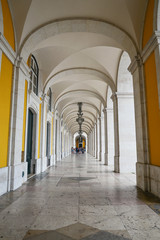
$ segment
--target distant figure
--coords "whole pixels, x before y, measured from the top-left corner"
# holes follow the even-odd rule
[[[72,146],[71,151],[72,155],[74,152],[74,148]]]

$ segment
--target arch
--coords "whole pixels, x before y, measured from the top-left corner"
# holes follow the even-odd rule
[[[91,130],[93,126],[87,121],[86,121],[82,124],[82,129],[83,127],[84,126],[88,126]],[[70,129],[71,126],[77,126],[78,130],[79,129],[79,125],[74,121],[68,125],[69,129]]]
[[[87,133],[88,132],[84,131],[82,132],[86,134],[86,140],[88,135]],[[73,134],[74,136],[77,132],[77,135],[79,135],[77,131],[76,130]]]
[[[31,110],[34,114],[38,115],[39,110],[37,106],[34,102],[32,102],[28,105],[28,109],[32,109]]]
[[[94,123],[91,118],[87,117],[88,116],[83,116],[85,120],[86,118],[88,120],[93,124],[90,126],[94,125]],[[77,116],[73,116],[75,117],[72,117],[67,121],[71,122],[69,121],[76,120]],[[66,121],[65,120],[66,124],[69,122]],[[87,120],[87,122],[88,122],[88,121]]]
[[[114,82],[111,78],[110,76],[109,76],[105,73],[99,70],[90,68],[85,68],[86,67],[82,68],[77,68],[65,69],[62,71],[56,73],[49,78],[45,83],[43,88],[43,92],[45,93],[47,92],[49,87],[54,83],[58,81],[60,78],[74,74],[87,74],[95,76],[105,82],[111,87],[112,91],[112,92],[116,92],[116,88]]]
[[[77,19],[70,19],[60,20],[49,22],[37,28],[27,36],[21,45],[19,52],[19,55],[24,58],[25,61],[27,62],[28,57],[30,53],[34,50],[37,44],[37,35],[38,37],[39,42],[40,42],[46,39],[59,34],[71,32],[82,32],[95,33],[103,35],[108,37],[116,41],[119,48],[123,49],[127,51],[132,58],[136,55],[136,49],[137,51],[136,45],[132,37],[121,29],[110,23],[93,19],[75,18]]]
[[[73,123],[69,129],[70,131],[72,128],[76,128],[78,133],[79,128],[78,124],[74,124],[73,126]],[[82,127],[82,132],[84,128],[85,129],[86,129],[90,131],[91,129],[87,124],[83,124]],[[77,130],[77,128],[78,128],[78,129]]]
[[[91,107],[95,110],[97,110],[95,111],[99,114],[97,115],[100,115],[100,111],[99,110],[96,106],[91,103],[85,102],[82,103],[85,105],[87,105]],[[65,106],[62,110],[60,115],[62,116],[64,112],[66,109],[67,108],[68,108],[73,105],[77,105],[77,102],[72,102],[74,103],[71,103]]]
[[[60,102],[61,101],[68,97],[71,97],[71,95],[75,95],[73,94],[78,93],[82,95],[86,95],[87,93],[87,97],[89,93],[91,97],[95,97],[98,98],[105,108],[106,104],[106,103],[102,96],[97,93],[96,93],[92,91],[87,90],[83,89],[85,90],[77,90],[69,91],[63,94],[59,97],[58,98],[55,102],[55,109],[57,109],[57,107]]]
[[[95,118],[94,114],[89,111],[83,110],[83,113],[86,113],[92,116],[96,122],[96,116]],[[64,120],[65,122],[67,118],[71,115],[77,113],[77,111],[72,111],[70,112],[69,112]],[[92,123],[94,124],[93,120]],[[90,119],[91,121],[91,118]]]
[[[84,126],[90,128],[88,129],[92,129],[92,126],[87,122],[83,122],[82,127],[83,129]],[[78,123],[75,122],[75,124],[72,124],[68,125],[70,131],[71,127],[77,126],[75,127],[78,127],[79,130],[79,126]]]
[[[91,129],[87,126],[85,125],[83,126],[82,127],[82,132],[87,131],[85,132],[89,133]],[[77,133],[79,129],[78,130],[76,125],[73,126],[71,126],[69,130],[72,131],[72,129],[75,129]]]

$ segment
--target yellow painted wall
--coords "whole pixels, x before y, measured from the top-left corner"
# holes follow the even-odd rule
[[[38,160],[40,157],[40,146],[41,132],[41,104],[39,104],[39,124],[38,137]],[[41,99],[41,98],[40,97],[40,99]]]
[[[153,23],[154,7],[154,1],[156,0],[148,0],[148,4],[146,12],[144,27],[143,39],[143,43],[142,44],[143,48],[151,37],[153,33]]]
[[[145,76],[146,86],[146,94],[147,104],[148,124],[149,137],[150,153],[150,158],[151,164],[155,165],[160,166],[160,153],[159,149],[160,143],[160,113],[158,99],[158,90],[157,85],[156,68],[154,51],[147,60],[144,65]]]
[[[26,124],[26,120],[27,106],[27,95],[28,83],[26,79],[25,83],[24,98],[24,105],[23,120],[23,126],[22,141],[22,150],[24,153],[25,145],[25,138]]]
[[[83,139],[83,148],[85,148],[86,142],[85,144],[85,139]]]
[[[10,11],[7,0],[1,0],[2,7],[3,17],[3,23],[4,33],[3,33],[5,37],[13,49],[14,50],[15,50],[15,46],[14,31],[13,26],[12,19]]]
[[[7,166],[8,150],[9,133],[10,123],[10,119],[11,101],[12,81],[13,66],[12,64],[7,57],[3,54],[2,55],[2,59],[0,77],[0,111],[1,109],[0,125],[0,168],[5,167]]]
[[[51,156],[53,153],[53,118],[52,116],[52,120],[51,131]]]
[[[79,148],[79,140],[77,138],[76,143],[76,148]]]
[[[159,149],[160,137],[160,114],[158,98],[158,90],[157,81],[156,70],[155,55],[153,51],[152,53],[149,57],[144,64],[145,83],[146,87],[146,91],[147,113],[148,127],[150,158],[150,163],[154,165],[160,166],[160,153]],[[153,26],[154,4],[154,0],[149,0],[147,9],[144,27],[143,38],[143,42],[142,44],[144,48],[146,44],[151,37],[153,33]]]

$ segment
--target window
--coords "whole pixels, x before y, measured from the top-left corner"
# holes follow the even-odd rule
[[[49,97],[48,106],[48,110],[51,111],[51,107],[52,95],[51,88],[49,88],[47,95]]]
[[[32,90],[37,96],[38,94],[38,78],[39,70],[37,62],[34,56],[32,54],[31,59],[31,71],[30,86],[30,90]]]

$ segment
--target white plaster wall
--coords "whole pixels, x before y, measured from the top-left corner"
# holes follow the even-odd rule
[[[105,147],[105,138],[104,123],[104,114],[102,111],[101,116],[101,140],[102,148],[101,159],[102,163],[104,163],[104,159]]]
[[[135,130],[134,111],[134,105],[133,98],[118,98],[119,121],[119,130],[120,150],[120,172],[135,172],[136,168],[136,145]]]
[[[27,181],[27,166],[28,166],[27,162],[23,162],[23,163],[15,165],[16,166],[12,166],[11,172],[12,170],[11,186],[11,190],[14,190],[18,188],[26,181]],[[24,177],[22,174],[24,171]]]
[[[12,142],[14,145],[12,148],[12,152],[11,156],[13,165],[20,164],[21,160],[22,143],[22,139],[23,121],[23,116],[24,98],[25,79],[25,76],[21,70],[19,68],[18,71],[16,78],[16,82],[15,83],[17,91],[15,92],[16,100],[14,103],[14,113],[13,122],[12,126],[13,126],[12,134],[14,139],[13,138]]]
[[[114,122],[113,113],[114,115],[113,110],[113,102],[111,98],[112,92],[110,88],[108,88],[107,99],[107,118],[108,134],[108,165],[110,165],[114,167],[114,150],[115,152],[114,145]]]
[[[35,160],[36,166],[36,172],[34,173],[39,174],[41,171],[41,158]]]
[[[118,103],[119,125],[119,132],[120,154],[120,172],[135,172],[136,168],[135,164],[137,160],[136,155],[136,146],[135,125],[135,115],[134,108],[133,87],[133,81],[131,73],[128,71],[128,67],[130,64],[130,60],[129,55],[125,52],[123,52],[120,62],[119,66],[118,77],[117,88],[118,93],[117,95],[118,99]]]
[[[7,188],[8,178],[8,167],[4,167],[6,168],[0,168],[0,196],[5,193],[7,192]]]
[[[108,109],[107,112],[107,116],[108,132],[108,165],[114,166],[114,131],[113,116],[113,109],[108,110],[110,109]]]

